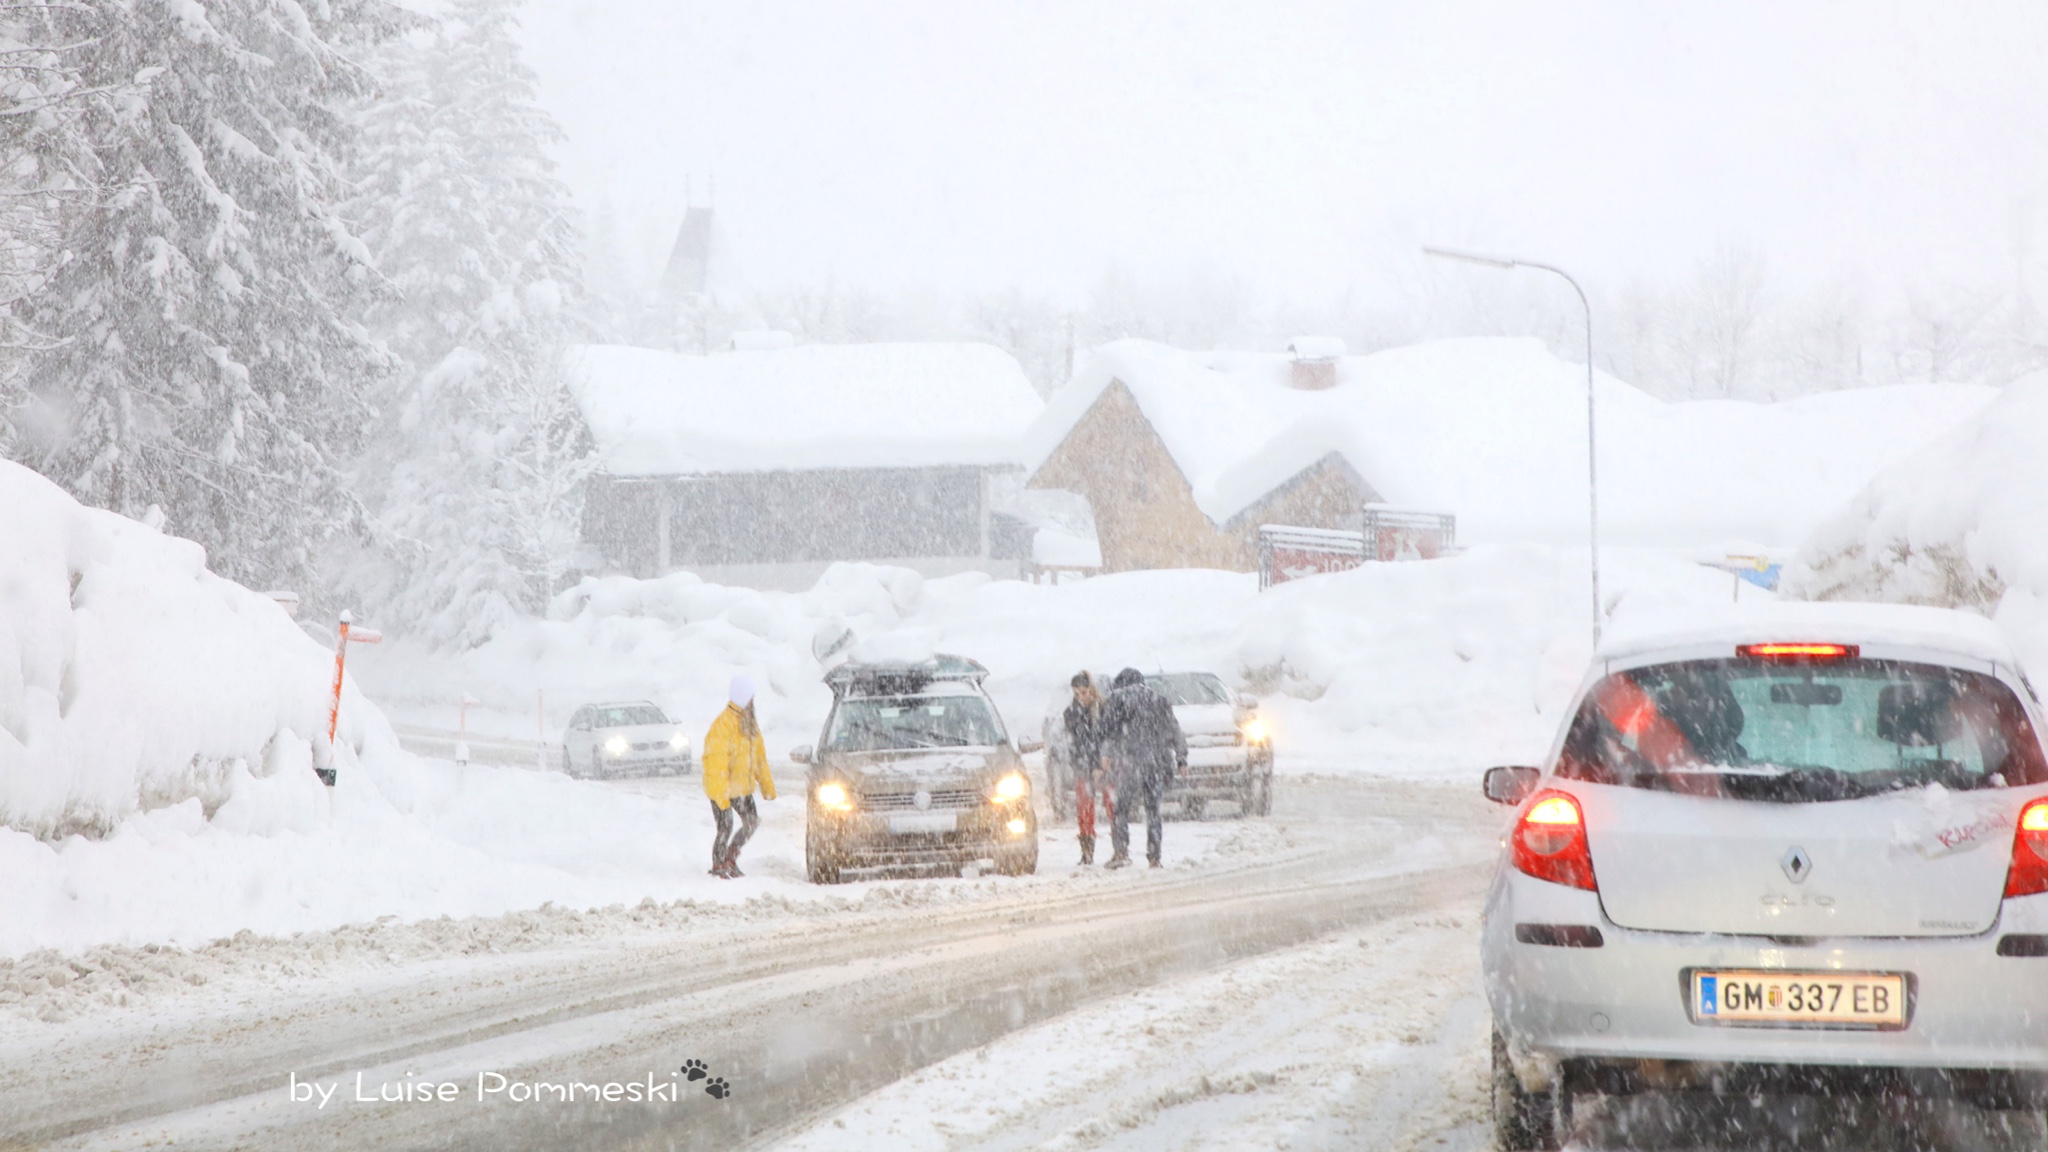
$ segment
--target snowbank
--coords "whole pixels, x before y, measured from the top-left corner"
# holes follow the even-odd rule
[[[0,461],[0,755],[0,825],[42,837],[105,833],[136,812],[195,800],[205,813],[254,830],[303,820],[327,801],[310,768],[330,762],[325,736],[333,657],[298,629],[274,601],[207,572],[203,548],[112,513],[83,507],[47,480],[16,464]],[[344,701],[338,751],[344,776],[353,775],[361,752],[396,749],[387,726],[351,687]]]
[[[1221,525],[1327,454],[1338,453],[1387,503],[1457,513],[1461,539],[1476,542],[1580,543],[1585,539],[1586,369],[1554,358],[1534,339],[1442,340],[1339,361],[1336,387],[1314,392],[1290,388],[1287,356],[1234,352],[1188,352],[1130,339],[1099,348],[1051,401],[1025,438],[1026,467],[1040,466],[1113,381],[1126,386],[1188,481],[1200,510]],[[1996,394],[1992,389],[1966,386],[1903,386],[1836,392],[1775,404],[1722,401],[1666,404],[1604,374],[1597,377],[1603,531],[1608,544],[1717,548],[1733,540],[1792,547],[1873,474],[1971,416]]]
[[[2048,660],[2048,373],[2039,373],[2012,384],[1981,412],[1907,459],[1882,472],[1811,535],[1785,579],[1788,592],[1813,599],[1874,600],[1969,608],[1993,617],[2037,668]]]
[[[1484,547],[1439,561],[1376,565],[1259,592],[1253,575],[1201,570],[1137,572],[1054,586],[992,580],[980,573],[925,580],[904,569],[838,564],[807,594],[764,592],[710,585],[685,572],[654,580],[592,579],[557,598],[551,619],[509,627],[480,649],[452,657],[400,646],[365,656],[359,672],[375,695],[398,713],[449,727],[461,692],[487,702],[507,735],[532,735],[537,694],[543,694],[552,726],[591,699],[648,698],[694,729],[709,725],[732,672],[746,670],[763,687],[759,707],[773,755],[815,740],[830,703],[812,642],[853,629],[857,655],[913,657],[939,650],[971,655],[992,669],[988,686],[1014,733],[1035,733],[1076,669],[1207,669],[1260,696],[1276,730],[1282,770],[1444,775],[1540,754],[1591,655],[1584,553],[1530,546]],[[1685,613],[1729,600],[1728,576],[1660,553],[1614,551],[1604,578],[1614,619]]]

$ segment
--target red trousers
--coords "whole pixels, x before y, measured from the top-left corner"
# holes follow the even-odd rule
[[[1077,832],[1080,837],[1091,839],[1095,836],[1096,810],[1096,799],[1099,794],[1105,813],[1105,818],[1114,824],[1115,794],[1113,786],[1106,782],[1097,789],[1086,774],[1077,774],[1075,782]]]

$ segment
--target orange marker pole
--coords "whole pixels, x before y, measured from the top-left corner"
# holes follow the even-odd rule
[[[335,738],[338,725],[338,713],[343,684],[346,653],[352,621],[352,614],[345,609],[340,615],[329,723],[328,739],[331,746]]]

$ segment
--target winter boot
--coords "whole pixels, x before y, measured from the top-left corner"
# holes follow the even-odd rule
[[[1131,860],[1127,853],[1117,853],[1106,863],[1105,868],[1111,870],[1120,869],[1130,866]]]
[[[727,878],[740,878],[745,875],[740,869],[737,863],[737,852],[729,852],[726,858],[723,875]]]
[[[1080,836],[1079,840],[1081,852],[1080,861],[1081,866],[1089,866],[1093,864],[1095,841],[1094,836]]]
[[[726,868],[726,863],[723,851],[715,851],[709,874],[715,877],[725,878]]]

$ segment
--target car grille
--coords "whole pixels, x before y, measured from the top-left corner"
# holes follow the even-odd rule
[[[656,742],[635,743],[630,746],[632,750],[641,752],[663,750],[669,750],[671,745],[666,741],[654,741]]]
[[[984,801],[982,794],[976,789],[947,789],[930,791],[930,809],[956,809],[976,807]],[[913,792],[868,794],[862,798],[862,807],[871,811],[910,811],[916,809]]]
[[[1186,742],[1189,748],[1208,747],[1221,747],[1236,746],[1243,742],[1242,733],[1234,731],[1229,733],[1191,734],[1186,737]]]

